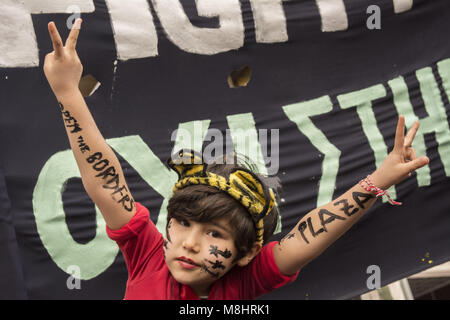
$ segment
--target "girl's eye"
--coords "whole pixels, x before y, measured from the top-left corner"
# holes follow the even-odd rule
[[[210,231],[208,234],[215,238],[220,238],[222,237],[220,233],[216,231]]]
[[[183,226],[187,226],[185,227],[189,226],[189,222],[185,220],[179,220],[179,223]]]

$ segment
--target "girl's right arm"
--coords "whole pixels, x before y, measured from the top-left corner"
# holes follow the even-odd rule
[[[54,23],[50,21],[48,28],[53,45],[54,51],[46,55],[44,65],[44,72],[59,104],[67,135],[81,175],[84,188],[101,212],[109,228],[115,230],[127,224],[136,212],[135,202],[126,183],[120,164],[114,152],[108,145],[97,127],[93,118],[78,87],[83,68],[75,49],[78,36],[81,25],[81,19],[77,19],[64,46]]]

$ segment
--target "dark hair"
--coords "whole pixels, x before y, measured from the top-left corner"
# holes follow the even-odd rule
[[[252,247],[256,239],[255,225],[250,214],[242,204],[223,191],[217,189],[213,187],[204,185],[190,185],[176,191],[169,201],[167,209],[168,210],[167,223],[172,218],[179,220],[188,219],[197,222],[207,222],[226,217],[234,233],[234,242],[238,252],[238,256],[234,259],[235,261],[246,255]],[[230,173],[233,169],[238,168],[250,169],[261,181],[265,188],[271,188],[278,201],[278,192],[280,188],[280,182],[278,177],[266,177],[254,172],[254,166],[247,160],[242,164],[238,163],[238,155],[232,154],[234,161],[229,162],[230,155],[224,157],[218,160],[228,160],[214,162],[208,165],[207,171],[223,176],[228,179]],[[276,204],[271,211],[263,218],[264,224],[263,245],[272,235],[276,228],[278,219],[279,212]]]

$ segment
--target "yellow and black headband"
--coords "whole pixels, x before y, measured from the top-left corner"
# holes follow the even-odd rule
[[[168,165],[178,173],[178,181],[174,187],[173,192],[190,185],[205,185],[213,187],[225,192],[238,201],[245,207],[250,214],[255,224],[257,241],[263,244],[263,238],[264,228],[263,219],[272,209],[275,204],[275,196],[271,189],[266,188],[257,176],[249,170],[241,168],[236,168],[231,171],[228,179],[222,176],[207,171],[207,165],[200,154],[192,150],[184,149],[173,155],[168,161]]]

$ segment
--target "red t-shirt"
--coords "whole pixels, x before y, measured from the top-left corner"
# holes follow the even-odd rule
[[[149,218],[149,210],[139,203],[136,203],[137,211],[129,223],[117,230],[112,230],[107,227],[107,234],[111,239],[116,241],[124,257],[128,270],[128,278],[125,296],[126,300],[136,300],[140,299],[151,300],[173,299],[194,300],[200,299],[189,286],[178,283],[172,276],[165,262],[163,254],[163,236]],[[252,299],[294,281],[298,277],[298,272],[291,276],[286,276],[280,273],[273,256],[273,248],[276,243],[275,241],[265,245],[259,254],[245,267],[236,266],[214,283],[207,299],[227,300]]]

